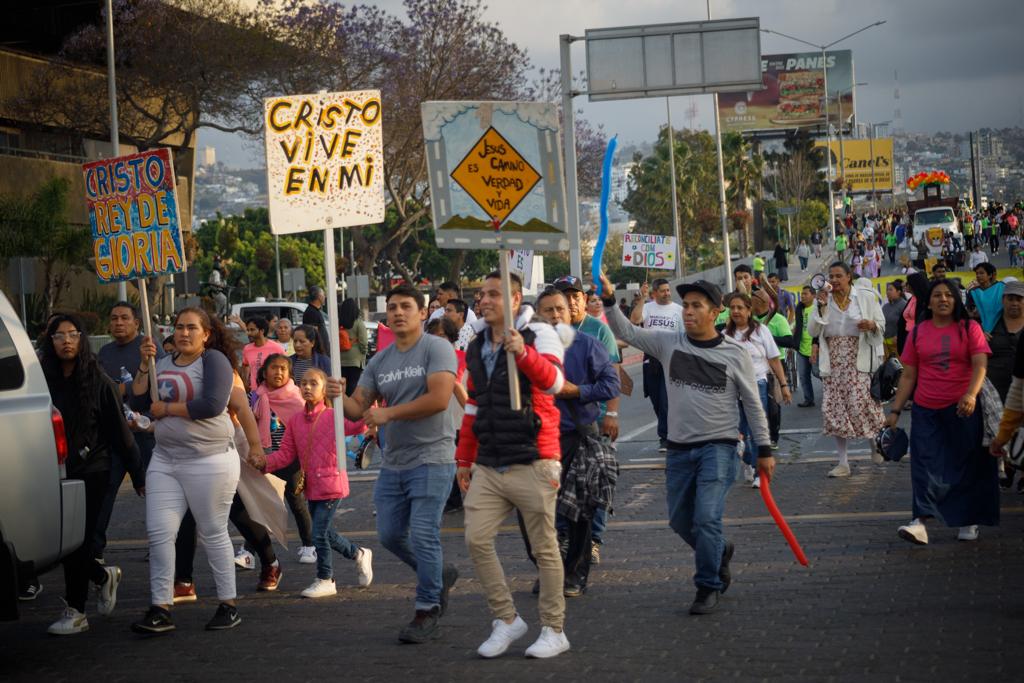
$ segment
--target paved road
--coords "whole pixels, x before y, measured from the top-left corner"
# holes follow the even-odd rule
[[[255,593],[256,573],[239,571],[241,626],[230,632],[208,633],[201,629],[216,607],[211,575],[200,551],[197,563],[198,604],[176,608],[177,633],[148,641],[129,632],[129,625],[148,605],[142,503],[125,488],[117,505],[108,560],[125,570],[116,614],[99,618],[90,604],[91,632],[59,640],[44,633],[61,608],[62,579],[58,571],[44,576],[45,591],[37,601],[26,604],[21,622],[0,625],[0,680],[292,680],[320,678],[374,680],[538,680],[643,681],[788,679],[814,681],[1021,680],[1017,641],[1024,607],[1018,584],[1024,571],[1024,496],[1004,492],[1002,526],[983,530],[978,543],[957,543],[954,530],[932,529],[930,547],[909,546],[894,531],[910,517],[909,463],[874,465],[867,458],[866,444],[853,444],[853,477],[833,481],[826,478],[833,454],[828,440],[819,436],[817,409],[785,408],[775,495],[811,560],[810,568],[799,567],[772,523],[757,492],[738,484],[729,494],[725,528],[737,545],[733,585],[715,616],[693,618],[685,612],[692,598],[692,552],[667,528],[662,463],[638,383],[637,395],[623,403],[623,434],[635,433],[619,446],[623,465],[616,512],[607,535],[603,563],[594,569],[590,593],[569,602],[566,629],[573,651],[551,661],[527,661],[520,655],[538,633],[535,600],[528,591],[535,575],[510,518],[497,542],[521,612],[531,632],[500,661],[479,661],[473,650],[489,633],[489,618],[463,542],[461,513],[446,515],[443,541],[446,555],[462,572],[440,640],[421,646],[400,646],[395,634],[412,615],[413,574],[377,545],[371,509],[373,473],[357,475],[335,521],[337,527],[375,550],[375,583],[367,590],[356,589],[354,568],[339,558],[336,563],[339,596],[311,602],[297,596],[315,575],[312,566],[298,564],[292,552],[281,552],[285,574],[280,592]]]

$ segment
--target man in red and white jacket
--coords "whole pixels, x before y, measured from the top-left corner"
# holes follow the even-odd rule
[[[481,290],[481,319],[477,323],[477,336],[466,351],[468,399],[456,455],[458,484],[464,493],[466,542],[494,619],[491,636],[477,650],[483,658],[497,657],[528,630],[526,622],[518,615],[493,542],[499,527],[514,508],[521,513],[540,573],[539,611],[542,628],[540,638],[525,651],[528,657],[554,657],[570,648],[563,630],[565,603],[563,592],[564,573],[554,524],[556,501],[560,478],[560,414],[553,399],[565,382],[562,370],[563,346],[553,327],[547,323],[530,324],[532,309],[519,310],[522,299],[522,280],[512,274],[512,300],[514,328],[506,324],[499,273],[488,275]],[[521,411],[511,409],[506,351],[515,355],[520,387]]]

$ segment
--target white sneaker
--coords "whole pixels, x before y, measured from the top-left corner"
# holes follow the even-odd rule
[[[298,552],[298,559],[301,564],[315,564],[316,562],[317,556],[315,547],[311,546],[301,546]]]
[[[309,598],[318,598],[334,596],[337,592],[335,581],[332,579],[323,579],[317,578],[313,583],[301,592],[302,597]]]
[[[746,464],[744,464],[743,469],[744,479],[747,484],[752,483],[754,480],[756,475],[754,467]]]
[[[958,533],[958,540],[965,541],[976,541],[979,536],[979,529],[978,525],[961,526]]]
[[[477,648],[477,653],[483,658],[495,658],[505,653],[511,644],[527,633],[529,625],[517,614],[512,624],[507,624],[501,619],[495,619],[492,623],[492,632],[489,638]]]
[[[361,547],[355,560],[358,574],[358,583],[360,587],[367,587],[371,585],[373,578],[372,558],[374,553],[369,548]]]
[[[570,650],[570,644],[564,632],[557,632],[549,626],[543,626],[538,640],[526,650],[525,656],[532,658],[549,658]]]
[[[254,555],[241,546],[235,556],[234,561],[239,568],[246,570],[255,570],[256,566],[256,560]]]
[[[850,465],[837,465],[829,471],[827,477],[832,478],[849,477],[851,473]]]
[[[97,604],[97,610],[101,616],[108,616],[113,612],[117,599],[117,589],[122,576],[120,568],[113,566],[104,567],[108,578],[104,584],[98,587]]]
[[[918,519],[914,519],[910,524],[899,527],[898,531],[898,535],[902,538],[912,543],[919,545],[928,545],[928,535],[924,524]]]
[[[873,463],[877,465],[881,465],[885,463],[885,459],[881,453],[874,444],[872,444],[871,451],[871,458]]]
[[[48,633],[55,635],[71,635],[84,632],[90,628],[85,614],[69,606],[66,606],[60,619],[55,622],[48,627]]]
[[[756,475],[751,483],[751,488],[755,489],[759,489],[760,487],[760,477]]]

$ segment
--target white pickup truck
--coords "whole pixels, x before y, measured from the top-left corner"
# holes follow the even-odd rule
[[[953,208],[946,206],[934,206],[917,209],[913,214],[913,237],[915,245],[919,243],[923,235],[926,239],[930,257],[936,258],[942,255],[943,242],[946,236],[955,237],[963,244],[961,233],[961,228]]]
[[[64,463],[68,455],[63,419],[52,403],[45,377],[30,340],[6,296],[0,291],[0,445],[0,548],[0,620],[18,619],[18,572],[24,569],[40,574],[54,566],[83,543],[85,526],[85,486],[81,480],[67,479]]]

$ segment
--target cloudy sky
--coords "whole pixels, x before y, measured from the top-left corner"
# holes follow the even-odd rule
[[[712,18],[760,16],[762,28],[778,30],[817,44],[827,44],[875,20],[888,22],[849,39],[834,49],[852,49],[857,81],[869,84],[857,89],[857,114],[860,121],[877,122],[893,119],[895,106],[894,93],[898,71],[903,127],[910,132],[965,131],[973,128],[1024,125],[1024,20],[1024,0],[824,0],[711,0]],[[488,0],[487,17],[500,25],[511,39],[528,50],[535,67],[558,68],[558,36],[563,33],[582,35],[586,29],[633,25],[703,20],[708,16],[704,0]],[[619,134],[620,143],[651,141],[665,120],[665,99],[633,100],[590,104],[583,97],[577,99],[587,118],[603,126],[609,134]],[[258,153],[232,136],[202,131],[199,144],[216,146],[219,160],[231,166],[252,166],[260,163]],[[687,125],[691,103],[696,105],[695,127],[711,128],[712,96],[672,98],[673,124]],[[762,34],[762,53],[773,54],[811,49],[779,36]],[[583,41],[573,47],[573,67],[576,72],[585,67]],[[402,0],[381,0],[374,3],[397,15],[402,12]]]

